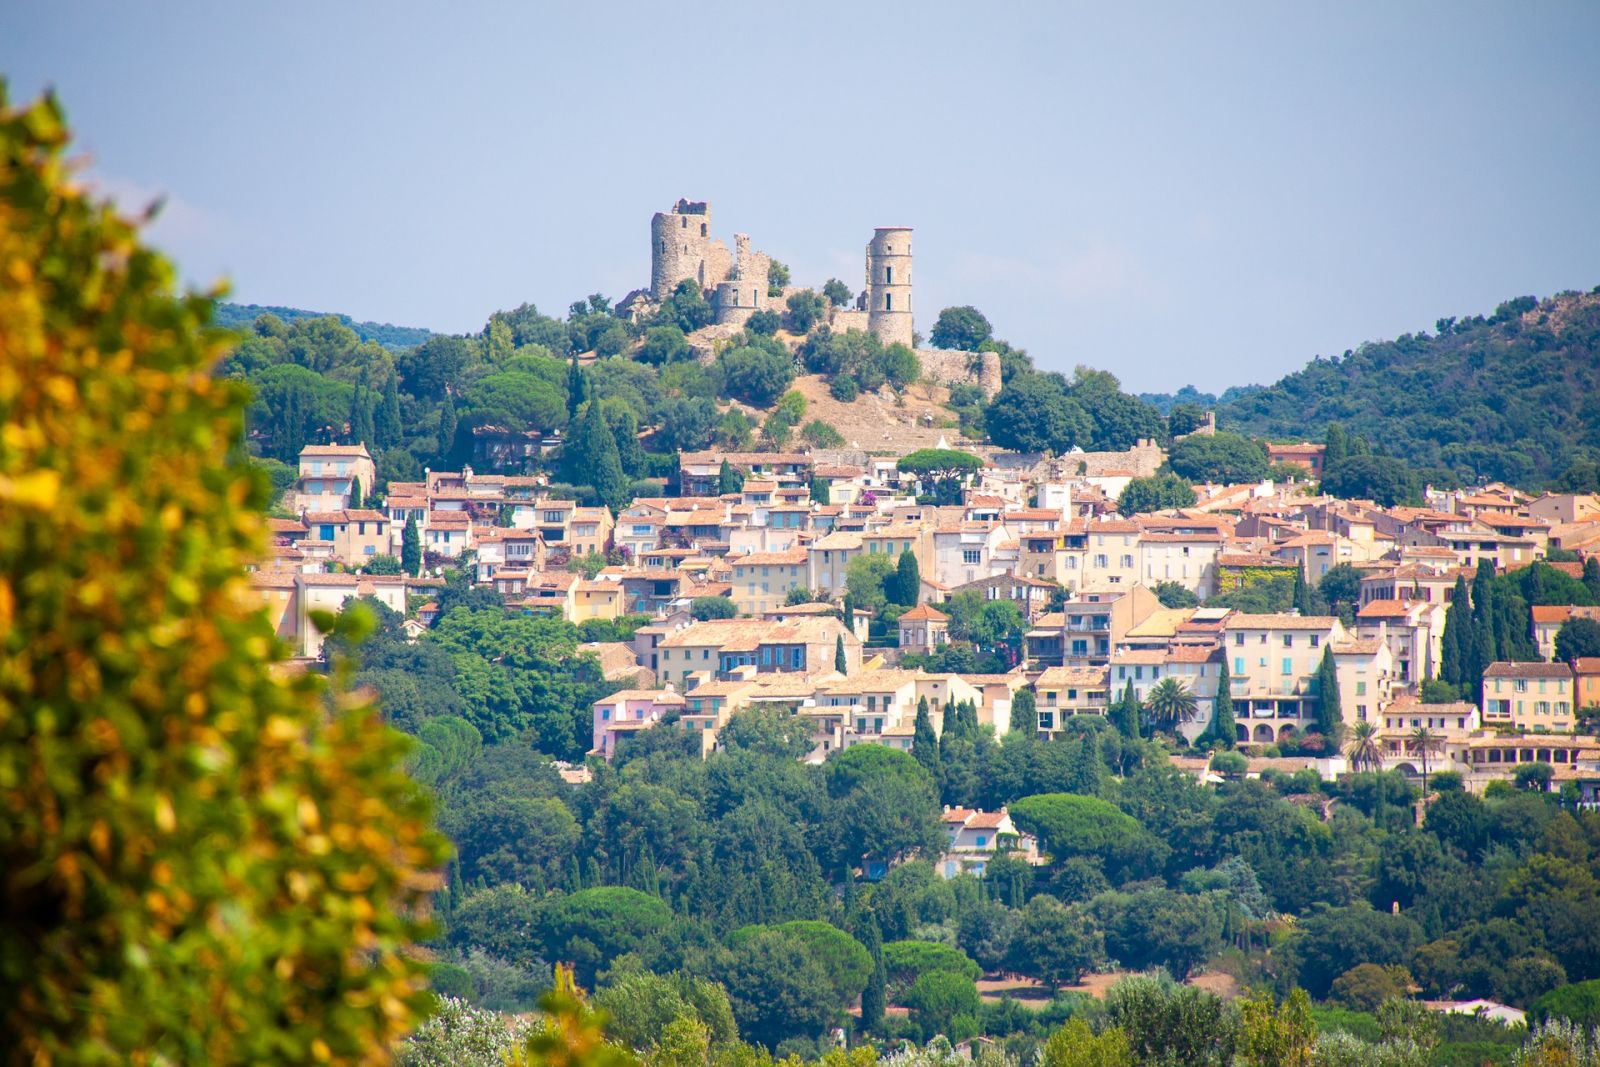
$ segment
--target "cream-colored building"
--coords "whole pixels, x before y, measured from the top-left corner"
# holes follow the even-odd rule
[[[1483,678],[1482,719],[1485,726],[1510,726],[1518,730],[1531,733],[1569,733],[1575,728],[1574,699],[1574,675],[1570,666],[1563,663],[1496,662],[1485,669]]]

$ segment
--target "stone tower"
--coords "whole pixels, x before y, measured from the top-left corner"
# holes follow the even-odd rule
[[[736,233],[734,266],[728,277],[717,286],[713,300],[717,323],[743,326],[757,311],[769,309],[771,301],[768,296],[768,275],[771,258],[764,253],[751,251],[748,234]]]
[[[710,237],[710,204],[680,199],[670,212],[654,214],[651,223],[652,256],[651,297],[659,302],[668,297],[682,280],[693,279],[704,289],[715,289],[728,275],[731,265],[731,257],[726,246]]]
[[[913,347],[912,268],[911,227],[878,227],[866,251],[866,292],[869,330],[885,344],[899,343]]]

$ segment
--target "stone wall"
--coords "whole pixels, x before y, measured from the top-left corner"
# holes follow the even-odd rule
[[[992,399],[1001,389],[1001,368],[999,356],[992,352],[975,353],[966,351],[919,348],[916,353],[922,368],[922,375],[931,381],[946,385],[961,384],[976,384],[982,389],[985,397]]]
[[[680,200],[670,212],[654,214],[651,223],[651,294],[658,302],[669,296],[680,282],[686,279],[694,279],[705,289],[714,289],[727,278],[732,266],[731,255],[725,244],[711,237],[711,216],[709,204]]]
[[[756,311],[770,309],[772,301],[768,294],[768,277],[771,258],[764,253],[751,251],[748,234],[735,234],[736,257],[731,275],[717,286],[713,299],[717,323],[743,325]]]

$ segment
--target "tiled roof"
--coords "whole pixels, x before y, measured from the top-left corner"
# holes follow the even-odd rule
[[[1285,613],[1259,614],[1238,613],[1227,620],[1226,628],[1230,630],[1265,629],[1322,630],[1332,629],[1340,621],[1334,616],[1303,616]]]
[[[1485,678],[1571,678],[1573,674],[1572,669],[1564,663],[1512,662],[1497,662],[1489,665],[1484,672]]]

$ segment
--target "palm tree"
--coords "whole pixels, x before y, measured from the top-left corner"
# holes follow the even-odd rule
[[[1148,693],[1145,703],[1153,722],[1169,723],[1175,728],[1178,723],[1192,720],[1196,715],[1197,702],[1192,692],[1176,679],[1169,677],[1158,682]]]
[[[1377,801],[1374,812],[1374,823],[1382,827],[1384,802],[1383,753],[1377,727],[1371,721],[1361,720],[1354,725],[1346,751],[1355,772],[1369,771],[1377,774]]]
[[[1440,750],[1443,746],[1443,740],[1426,727],[1419,726],[1409,735],[1408,744],[1413,752],[1420,754],[1422,766],[1422,788],[1424,799],[1427,793],[1430,764],[1429,759],[1431,754]]]

